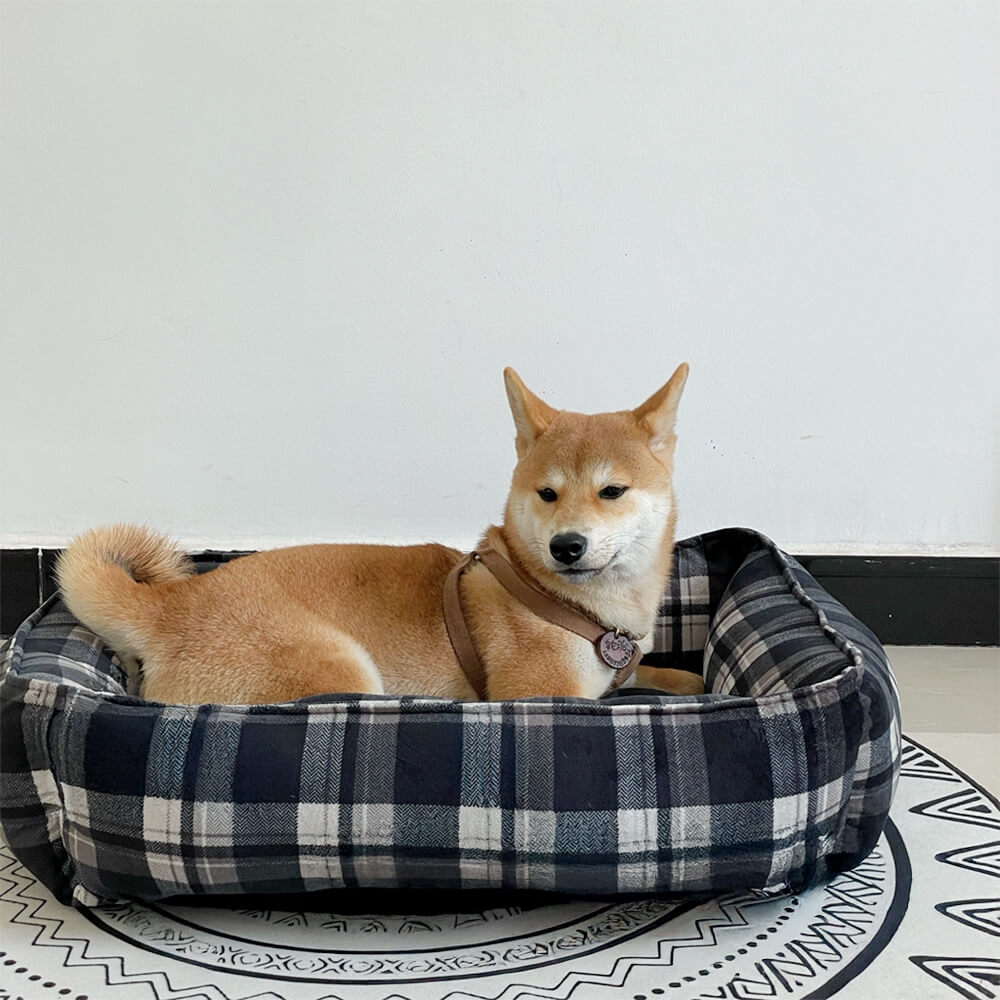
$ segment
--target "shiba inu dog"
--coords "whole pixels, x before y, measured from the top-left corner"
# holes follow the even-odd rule
[[[56,573],[68,609],[117,651],[147,700],[178,703],[258,704],[333,692],[386,693],[494,700],[540,696],[599,697],[627,677],[630,684],[641,652],[650,650],[655,617],[670,573],[676,515],[672,484],[676,413],[689,369],[683,363],[664,386],[634,410],[590,415],[555,410],[530,392],[511,368],[503,374],[516,429],[517,462],[502,524],[490,526],[473,556],[439,545],[396,546],[329,544],[289,547],[241,557],[203,575],[168,539],[143,527],[120,525],[96,529],[78,537],[60,558]],[[700,693],[701,679],[686,671],[638,667],[640,681],[677,693]]]

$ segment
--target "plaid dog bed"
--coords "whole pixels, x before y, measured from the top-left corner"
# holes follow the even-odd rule
[[[177,707],[150,703],[125,695],[124,676],[114,655],[54,599],[38,610],[15,634],[3,659],[0,818],[14,854],[61,900],[90,906],[120,897],[155,899],[180,894],[291,892],[343,887],[518,888],[588,894],[647,893],[685,894],[748,889],[774,895],[801,890],[859,863],[876,844],[888,812],[900,763],[899,703],[887,661],[878,640],[790,557],[754,531],[727,529],[677,543],[674,573],[657,625],[653,662],[703,671],[709,693],[694,698],[624,693],[610,700],[538,699],[496,703],[463,703],[437,699],[338,695],[277,705]]]

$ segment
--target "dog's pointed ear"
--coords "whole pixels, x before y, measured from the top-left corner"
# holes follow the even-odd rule
[[[678,407],[689,372],[689,366],[683,362],[676,370],[668,382],[640,406],[633,411],[633,415],[639,425],[648,435],[648,446],[653,453],[661,452],[672,447],[675,441],[674,429]]]
[[[508,398],[517,431],[516,446],[518,458],[522,458],[549,425],[557,412],[528,390],[513,368],[504,369],[504,379]]]

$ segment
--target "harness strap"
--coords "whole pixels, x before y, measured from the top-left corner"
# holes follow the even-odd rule
[[[446,626],[455,652],[463,671],[479,697],[486,696],[486,673],[473,642],[463,610],[459,588],[460,577],[475,560],[482,563],[511,595],[539,617],[580,636],[592,643],[602,664],[616,672],[606,692],[611,693],[619,687],[633,674],[641,656],[640,648],[630,635],[619,630],[609,630],[582,613],[542,591],[515,566],[493,549],[485,547],[463,558],[449,573],[444,587],[444,610]]]
[[[464,614],[459,587],[459,581],[461,576],[477,557],[477,553],[473,552],[467,555],[454,566],[447,576],[444,587],[443,598],[445,622],[451,643],[463,672],[479,698],[486,698],[486,677],[485,670],[477,652]]]

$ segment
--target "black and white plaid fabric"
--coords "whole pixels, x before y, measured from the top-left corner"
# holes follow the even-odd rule
[[[728,529],[678,543],[673,577],[657,629],[657,661],[703,669],[710,694],[682,699],[625,693],[603,701],[547,699],[492,703],[343,695],[272,706],[162,706],[126,696],[116,658],[57,602],[49,602],[21,627],[7,649],[2,688],[0,819],[15,855],[61,899],[89,905],[123,896],[153,899],[180,894],[301,891],[335,887],[525,888],[587,894],[686,893],[755,889],[769,895],[800,890],[861,862],[881,834],[895,786],[900,754],[899,705],[888,663],[876,638],[790,558],[754,531]]]

